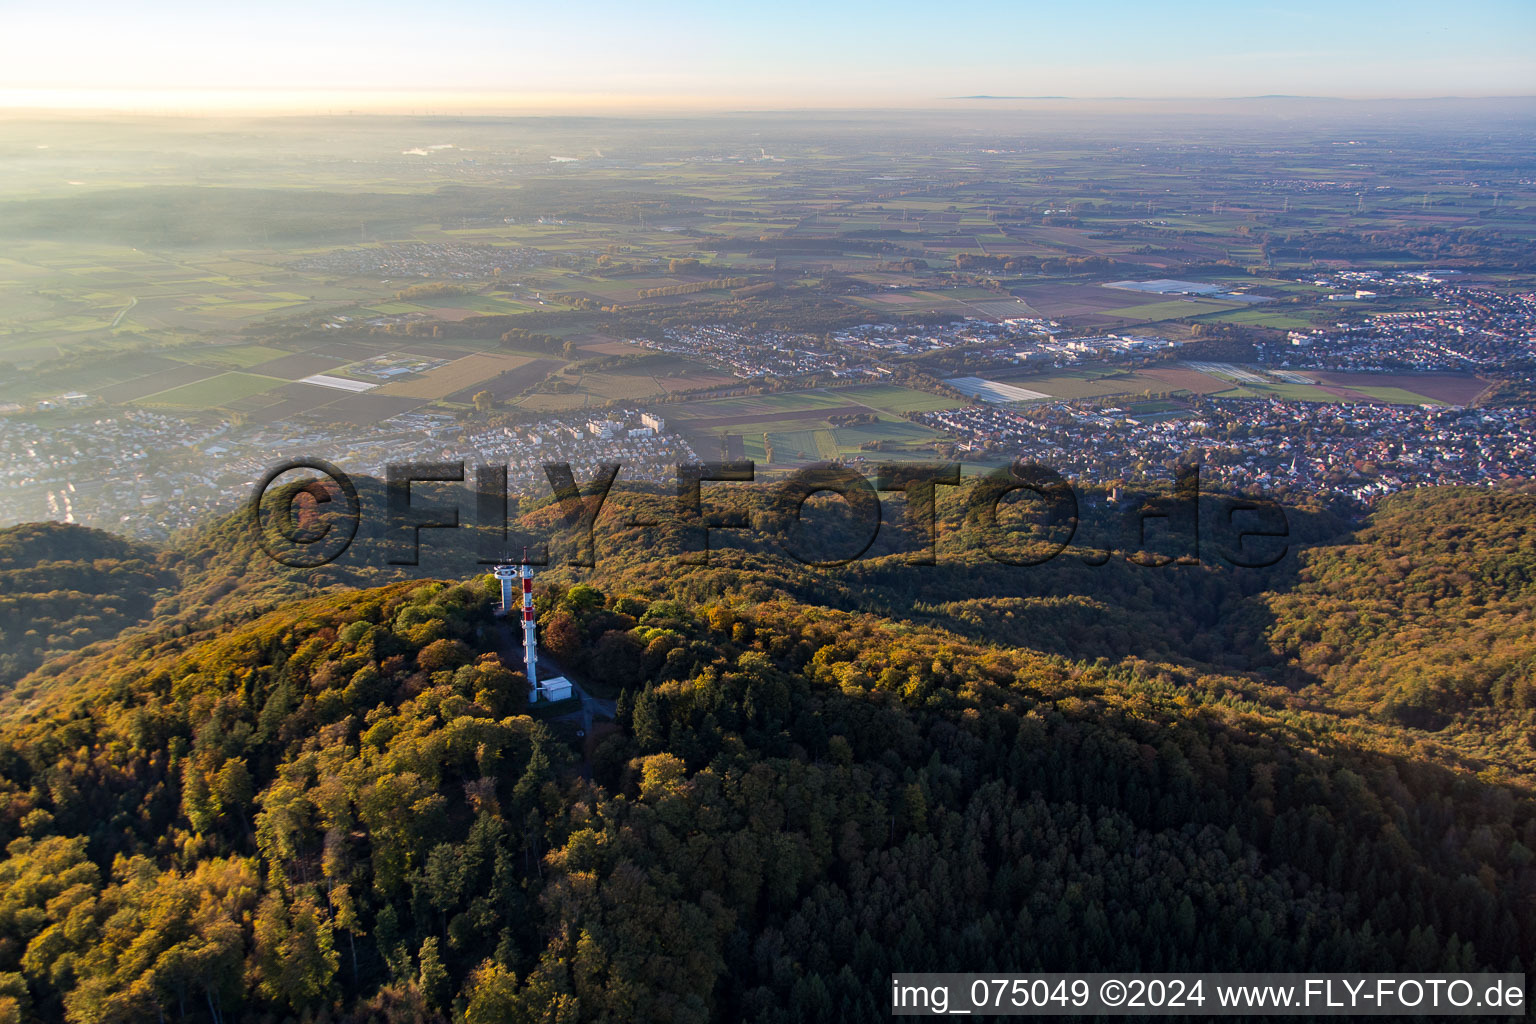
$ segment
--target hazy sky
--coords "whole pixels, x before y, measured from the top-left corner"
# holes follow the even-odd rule
[[[1271,5],[1153,0],[946,2],[781,2],[585,0],[535,4],[470,0],[341,4],[324,0],[273,0],[235,5],[181,0],[0,2],[0,104],[58,101],[58,91],[100,99],[105,91],[264,90],[303,94],[387,90],[396,96],[428,92],[648,100],[710,106],[902,105],[967,94],[1220,97],[1279,93],[1321,96],[1476,96],[1536,94],[1536,0],[1297,0]]]

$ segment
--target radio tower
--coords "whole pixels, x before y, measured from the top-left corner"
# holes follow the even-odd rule
[[[515,607],[512,582],[516,579],[521,579],[521,610],[523,625],[525,671],[529,684],[529,701],[536,702],[539,698],[540,690],[538,681],[536,628],[532,592],[533,568],[527,563],[525,550],[523,563],[519,564],[502,564],[494,566],[493,575],[501,583],[502,597],[502,614],[510,618]]]
[[[526,674],[530,688],[530,702],[537,702],[540,691],[538,683],[536,638],[536,627],[533,604],[532,590],[533,568],[525,562],[521,565],[523,624]]]

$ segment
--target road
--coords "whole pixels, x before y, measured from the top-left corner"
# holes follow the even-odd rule
[[[110,326],[110,330],[118,328],[126,316],[138,303],[138,298],[135,296],[130,298],[129,302],[116,316]]]

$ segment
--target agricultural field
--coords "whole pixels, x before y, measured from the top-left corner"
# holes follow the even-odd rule
[[[889,446],[901,446],[910,450],[924,448],[939,435],[926,427],[900,420],[883,419],[875,423],[835,428],[832,432],[838,445],[838,455],[844,457],[859,454],[872,458],[883,458],[893,453],[890,449],[873,452],[864,450],[861,446],[869,442],[879,442]]]
[[[1311,313],[1305,310],[1296,311],[1262,308],[1249,308],[1202,316],[1199,321],[1239,325],[1266,327],[1281,330],[1307,330],[1329,321],[1332,317],[1326,312]]]
[[[485,381],[503,374],[508,374],[537,361],[525,356],[485,353],[477,353],[463,356],[414,378],[389,383],[377,388],[380,396],[406,397],[430,400],[445,398],[451,394],[476,387]]]
[[[238,345],[213,347],[205,349],[188,351],[183,358],[191,358],[205,365],[224,365],[243,370],[251,370],[253,367],[286,357],[290,354],[286,350],[268,346],[256,345]]]
[[[1302,370],[1276,370],[1272,368],[1206,363],[1182,366],[1151,368],[1139,371],[1137,376],[1164,380],[1173,392],[1208,394],[1223,398],[1273,398],[1291,401],[1324,402],[1369,402],[1422,405],[1467,405],[1488,387],[1489,382],[1472,374],[1442,373],[1345,372]]]
[[[489,391],[496,401],[508,401],[530,388],[564,365],[563,360],[520,357],[523,361],[500,370],[492,377],[482,379],[447,397],[449,401],[463,403],[471,401],[475,393],[482,390]]]
[[[1024,388],[1015,385],[972,376],[947,378],[945,383],[968,396],[992,403],[1012,403],[1032,401],[1052,397],[1045,393]]]
[[[1043,281],[1024,284],[1015,290],[1015,295],[1047,317],[1061,319],[1096,315],[1126,305],[1127,296],[1125,292],[1104,288],[1096,284]]]
[[[275,389],[284,383],[273,378],[246,373],[230,372],[179,387],[149,395],[137,400],[137,404],[155,408],[175,408],[202,411],[228,407],[232,402]]]
[[[817,441],[817,434],[826,435],[831,448],[835,452],[836,446],[829,430],[778,430],[759,433],[755,431],[744,435],[747,456],[767,465],[778,465],[789,463],[821,461],[829,457],[822,454]],[[764,434],[768,440],[765,445]],[[771,445],[771,457],[768,450]]]
[[[1532,285],[1509,252],[1484,264],[1445,250],[1413,259],[1373,251],[1283,253],[1285,242],[1417,229],[1505,233],[1513,247],[1531,242],[1536,188],[1511,186],[1490,210],[1486,187],[1451,183],[1442,153],[1405,157],[1398,167],[1353,163],[1347,193],[1323,187],[1342,178],[1335,140],[1318,136],[1287,151],[1224,149],[1221,175],[1196,178],[1153,168],[1138,146],[1112,151],[1060,140],[1043,149],[982,145],[970,128],[919,151],[881,129],[812,126],[786,148],[780,126],[740,144],[689,130],[663,138],[613,122],[557,128],[456,121],[454,150],[420,157],[419,123],[383,118],[308,152],[284,147],[288,127],[253,120],[242,156],[230,157],[228,139],[176,137],[132,152],[200,152],[193,173],[135,156],[107,182],[80,154],[67,174],[45,150],[18,163],[6,191],[26,199],[0,208],[0,364],[0,402],[30,402],[79,391],[106,404],[228,412],[249,423],[382,417],[402,408],[469,416],[473,394],[489,390],[509,419],[623,403],[657,410],[706,451],[759,452],[766,431],[784,458],[858,458],[864,443],[917,451],[927,435],[902,417],[959,406],[960,400],[895,385],[867,384],[715,399],[746,384],[705,358],[659,357],[628,341],[715,322],[824,338],[859,322],[934,324],[947,317],[1055,319],[1061,336],[1146,331],[1182,343],[1196,334],[1182,319],[1252,332],[1299,330],[1379,309],[1411,309],[1412,299],[1326,304],[1310,277],[1329,268],[1444,264],[1512,288]],[[1146,394],[1286,397],[1314,401],[1470,402],[1487,382],[1406,375],[1286,377],[1242,368],[1249,378],[1162,361],[1148,367],[1040,370],[946,366],[937,379],[979,376],[1047,397],[1132,404],[1141,416],[1171,414]],[[1263,305],[1105,286],[1167,278],[1273,300]],[[644,291],[741,276],[770,287],[639,298]],[[441,362],[408,375],[364,374],[358,364],[393,353]],[[379,383],[358,395],[302,383],[320,373]],[[840,427],[827,418],[874,413],[878,423]],[[545,337],[516,350],[513,324]],[[142,140],[138,130],[102,124],[91,131]]]
[[[1046,373],[1020,371],[991,374],[999,381],[1060,400],[1088,399],[1174,390],[1192,390],[1202,383],[1192,378],[1184,379],[1183,386],[1173,385],[1173,379],[1163,376],[1166,370],[1159,368],[1135,371],[1107,369],[1099,370],[1082,370],[1064,369]],[[1230,383],[1214,381],[1221,391],[1232,387]]]
[[[673,429],[681,430],[701,453],[730,452],[762,462],[766,459],[763,437],[766,433],[774,451],[774,464],[866,456],[872,458],[900,455],[903,449],[924,448],[937,436],[934,432],[899,418],[901,413],[955,407],[956,401],[896,386],[878,385],[730,397],[661,408]],[[845,419],[875,415],[875,422],[852,424],[832,422],[831,417]],[[869,442],[883,442],[885,451],[866,450],[860,447]]]
[[[276,423],[294,419],[341,400],[344,393],[335,390],[298,382],[293,382],[280,386],[261,397],[278,399],[276,403],[263,406],[247,414],[247,422],[254,424]]]
[[[1358,393],[1378,400],[1397,403],[1467,405],[1488,388],[1490,382],[1473,374],[1433,373],[1362,373],[1327,371],[1301,371],[1305,375],[1314,379],[1323,387]]]
[[[0,335],[0,358],[28,359],[60,354],[81,343],[161,341],[222,330],[276,316],[313,312],[366,298],[366,291],[317,281],[280,267],[281,253],[272,249],[224,253],[187,250],[172,246],[137,247],[125,245],[68,243],[53,240],[31,239],[7,245],[7,257],[0,265],[0,306],[7,328]]]
[[[810,391],[770,393],[693,402],[683,406],[670,406],[659,410],[670,419],[709,426],[743,423],[769,422],[786,417],[825,416],[840,412],[856,412],[869,411],[850,402],[842,391],[814,390]]]
[[[1160,301],[1104,310],[1102,315],[1140,322],[1154,322],[1195,316],[1237,308],[1233,304],[1210,300],[1188,298]]]
[[[850,402],[866,406],[873,410],[898,416],[907,413],[936,411],[953,408],[960,403],[950,398],[904,387],[889,385],[868,385],[836,389],[830,393]]]
[[[869,310],[887,314],[901,314],[946,312],[959,316],[980,316],[992,319],[1002,319],[1006,317],[1035,315],[1030,307],[1024,303],[978,289],[930,290],[926,288],[896,291],[885,291],[850,297],[849,301]]]
[[[1162,382],[1171,391],[1202,395],[1220,395],[1231,390],[1233,386],[1231,382],[1187,367],[1175,366],[1150,367],[1137,372],[1140,379]]]
[[[1221,398],[1264,397],[1314,402],[1375,401],[1396,404],[1468,404],[1489,385],[1487,381],[1472,374],[1430,373],[1347,373],[1312,371],[1279,371],[1261,367],[1214,363],[1159,365],[1131,371],[1096,371],[1070,370],[1044,374],[995,374],[1012,385],[1045,393],[1054,399],[1094,399],[1157,393],[1215,396]]]
[[[807,427],[796,429],[790,424],[781,425],[781,429],[748,430],[734,436],[740,438],[741,457],[750,458],[762,465],[773,466],[839,459],[863,458],[873,461],[901,461],[903,456],[931,458],[931,443],[940,435],[924,427],[902,421],[883,420],[876,423],[849,427]],[[718,439],[715,445],[699,450],[713,452],[719,450]],[[867,443],[881,443],[880,449],[862,447]],[[764,437],[772,448],[771,461],[764,443]]]
[[[707,418],[692,416],[668,417],[680,429],[695,432],[727,430],[745,433],[787,423],[800,424],[824,422],[831,416],[850,416],[868,412],[864,407],[850,405],[819,407],[821,408],[768,410]]]
[[[371,394],[346,394],[314,410],[311,416],[324,422],[358,424],[372,424],[420,407],[425,403],[418,399],[398,396],[382,396]]]
[[[599,406],[605,401],[586,392],[585,391],[537,392],[517,400],[516,405],[521,410],[534,413],[562,413]]]
[[[1245,382],[1217,395],[1221,398],[1254,398],[1327,403],[1336,403],[1348,400],[1365,400],[1365,395],[1350,395],[1346,392],[1298,383],[1270,380]]]
[[[738,379],[729,374],[702,367],[694,371],[672,375],[653,377],[662,392],[673,392],[725,387],[736,384]]]
[[[581,374],[572,381],[579,390],[603,399],[617,399],[636,400],[655,396],[665,391],[651,375],[643,373],[599,372]]]
[[[603,355],[613,355],[626,356],[635,354],[636,347],[633,343],[604,335],[595,335],[588,337],[573,339],[573,343],[578,347],[583,357],[588,358]]]
[[[144,354],[107,355],[88,365],[39,374],[0,374],[0,400],[21,400],[42,398],[63,392],[77,391],[95,394],[110,386],[126,383],[163,370],[185,369],[186,364],[163,356]]]
[[[696,362],[674,356],[648,353],[619,364],[606,369],[584,370],[581,365],[568,365],[562,360],[542,359],[488,382],[499,399],[512,399],[557,371],[550,384],[518,400],[520,408],[538,411],[554,411],[585,407],[607,401],[634,401],[664,399],[673,393],[734,384],[737,379]],[[636,346],[617,343],[600,344],[594,347],[582,346],[581,354],[637,356]],[[468,401],[467,392],[450,396],[450,401]]]
[[[179,364],[172,367],[158,369],[154,372],[119,383],[96,389],[95,394],[108,404],[118,404],[131,402],[218,376],[222,371],[199,366]]]

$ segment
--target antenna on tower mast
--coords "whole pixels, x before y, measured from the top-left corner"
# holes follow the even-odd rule
[[[536,625],[532,597],[532,568],[528,563],[526,547],[520,564],[507,563],[495,565],[493,575],[501,583],[502,599],[501,614],[508,618],[512,616],[514,607],[520,607],[523,626],[523,637],[525,672],[529,683],[529,700],[532,704],[540,699],[541,689],[538,682]],[[512,584],[514,580],[521,580],[521,601],[515,598]]]
[[[533,605],[532,590],[533,568],[528,564],[526,547],[520,570],[522,597],[525,672],[530,686],[530,702],[538,701],[540,691],[538,681],[536,624]]]

